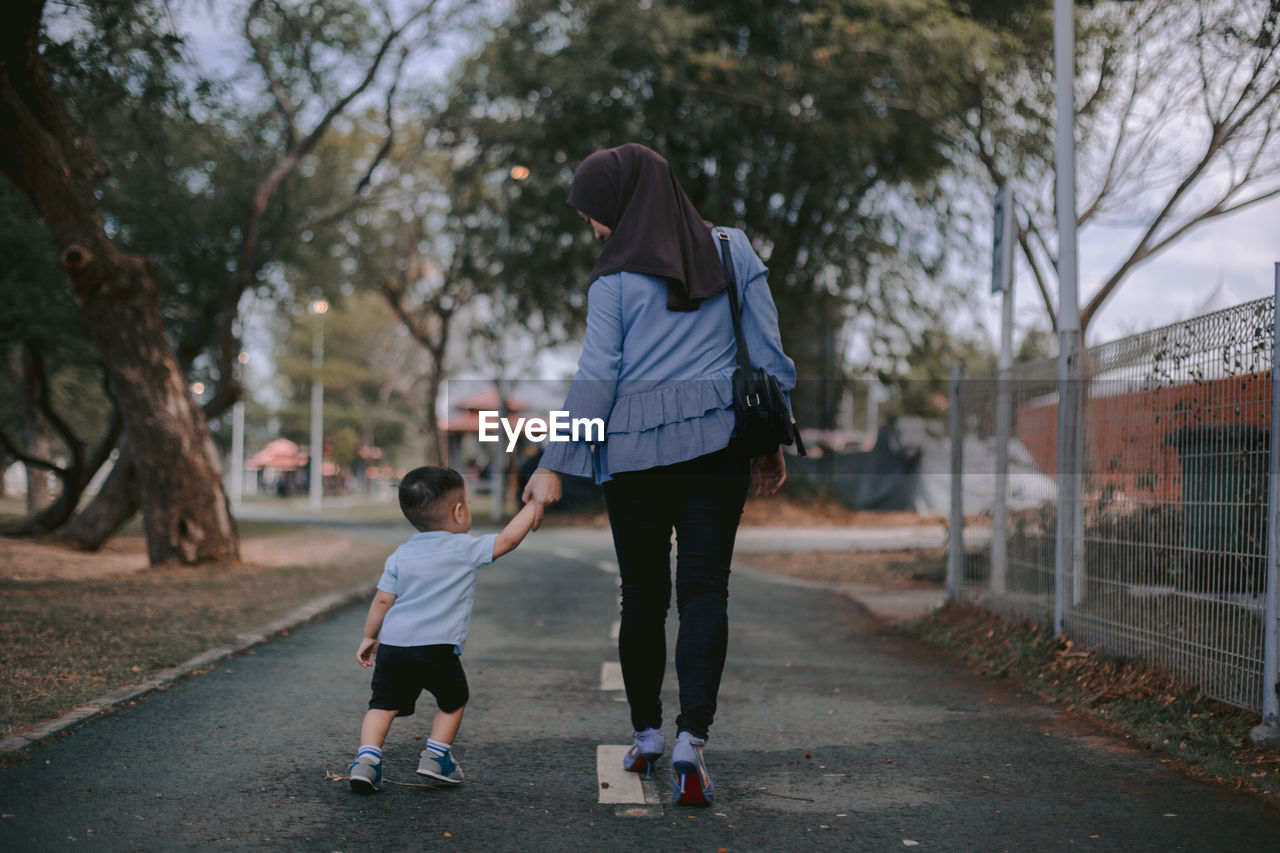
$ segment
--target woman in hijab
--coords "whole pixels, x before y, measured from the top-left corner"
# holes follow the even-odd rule
[[[670,545],[673,528],[677,536],[676,597],[680,624],[675,653],[680,705],[671,760],[673,793],[676,804],[710,804],[715,792],[702,754],[714,716],[727,647],[727,586],[734,541],[746,495],[754,479],[757,494],[774,494],[786,478],[782,452],[751,459],[734,450],[732,388],[736,349],[725,275],[714,232],[728,234],[741,298],[743,330],[751,356],[788,390],[795,386],[794,364],[783,351],[766,269],[741,230],[711,226],[688,199],[668,162],[647,147],[634,143],[592,153],[577,168],[568,200],[604,245],[592,272],[585,337],[577,372],[564,407],[572,417],[600,418],[606,422],[605,442],[550,442],[522,497],[543,507],[560,499],[560,474],[590,476],[603,485],[621,578],[622,602],[619,653],[634,734],[623,768],[647,774],[665,751],[660,693],[666,665],[665,621],[671,597]]]

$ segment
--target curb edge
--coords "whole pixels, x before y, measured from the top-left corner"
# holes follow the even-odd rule
[[[79,705],[61,715],[0,737],[0,751],[20,751],[43,744],[50,737],[75,728],[96,717],[132,701],[146,696],[214,664],[272,640],[286,632],[323,618],[359,600],[370,596],[377,585],[374,581],[318,597],[288,614],[261,627],[241,633],[233,641],[207,650],[177,665],[160,671],[142,682],[122,687]]]

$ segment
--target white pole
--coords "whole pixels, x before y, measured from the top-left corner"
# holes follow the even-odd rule
[[[873,446],[877,438],[879,422],[878,407],[879,379],[872,378],[867,381],[867,396],[866,431]]]
[[[490,463],[490,486],[492,499],[491,510],[491,520],[500,521],[504,515],[505,486],[507,455],[499,443],[493,451]],[[495,379],[494,386],[497,392],[499,417],[506,418],[509,414],[502,380]]]
[[[962,398],[963,370],[954,366],[951,370],[949,400],[950,471],[949,543],[946,573],[946,596],[948,600],[960,600],[963,590],[964,532],[963,495],[963,437]]]
[[[1054,615],[1054,633],[1063,634],[1067,609],[1068,583],[1072,583],[1073,600],[1080,596],[1075,533],[1080,470],[1078,385],[1076,371],[1081,338],[1077,285],[1077,252],[1075,186],[1074,107],[1074,3],[1070,0],[1055,0],[1056,156],[1056,199],[1059,250],[1058,367],[1059,406],[1058,431],[1058,491]]]
[[[1269,463],[1269,500],[1267,520],[1267,563],[1264,616],[1264,653],[1262,677],[1262,722],[1249,733],[1253,744],[1262,748],[1280,746],[1280,397],[1276,391],[1280,384],[1280,261],[1275,266],[1273,309],[1273,337]]]
[[[1000,345],[998,364],[996,415],[996,460],[994,501],[992,513],[993,528],[992,532],[990,588],[993,595],[1003,595],[1007,590],[1007,511],[1009,444],[1012,425],[1010,375],[1012,365],[1013,285],[1013,257],[1012,246],[1014,235],[1013,195],[1008,185],[1003,185],[998,193],[997,208],[1000,214],[993,226],[999,230],[998,239],[993,241],[994,253],[993,263],[994,277],[1001,287],[1002,303]]]
[[[313,328],[313,375],[311,403],[309,500],[310,510],[318,511],[322,508],[323,485],[323,386],[321,373],[323,364],[323,309],[317,306],[323,305],[327,308],[321,300],[312,304],[315,315],[315,324]]]
[[[243,492],[245,407],[243,400],[237,400],[233,406],[233,428],[229,486],[231,507],[233,511],[237,511],[241,508]]]

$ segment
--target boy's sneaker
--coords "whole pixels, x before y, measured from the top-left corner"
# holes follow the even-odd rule
[[[439,756],[432,752],[424,749],[417,770],[418,774],[451,784],[458,784],[465,780],[460,766],[452,757],[451,753],[447,753],[443,756]]]
[[[379,790],[382,776],[381,763],[368,754],[361,754],[350,766],[349,778],[351,789],[358,793],[371,794]]]

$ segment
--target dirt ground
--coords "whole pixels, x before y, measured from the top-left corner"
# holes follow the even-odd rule
[[[753,567],[790,577],[833,584],[848,583],[866,584],[894,590],[915,589],[941,589],[945,581],[946,551],[942,549],[922,549],[914,551],[803,553],[749,554],[740,559]]]
[[[787,527],[815,526],[820,527],[908,527],[943,524],[947,521],[944,517],[935,515],[921,515],[912,510],[890,511],[849,510],[829,496],[821,495],[805,500],[779,495],[768,497],[750,496],[745,504],[741,524],[750,527],[772,526]],[[603,528],[609,526],[606,511],[601,509],[597,511],[553,513],[548,515],[546,523],[553,526],[585,525]]]
[[[1280,796],[1280,749],[1253,747],[1248,732],[1259,723],[1259,715],[1213,701],[1158,666],[1081,647],[1029,621],[1015,622],[968,605],[949,603],[929,616],[900,628],[964,658],[985,676],[1013,680],[1041,697],[1084,714],[1170,757],[1164,760],[1183,773],[1236,788]]]
[[[129,576],[149,569],[143,536],[120,536],[111,540],[97,553],[84,552],[51,543],[31,540],[0,538],[0,579],[28,581],[49,580],[93,580]],[[246,567],[256,566],[270,568],[302,564],[321,564],[331,562],[351,548],[352,542],[339,536],[319,531],[301,531],[282,534],[241,539],[241,562]]]

